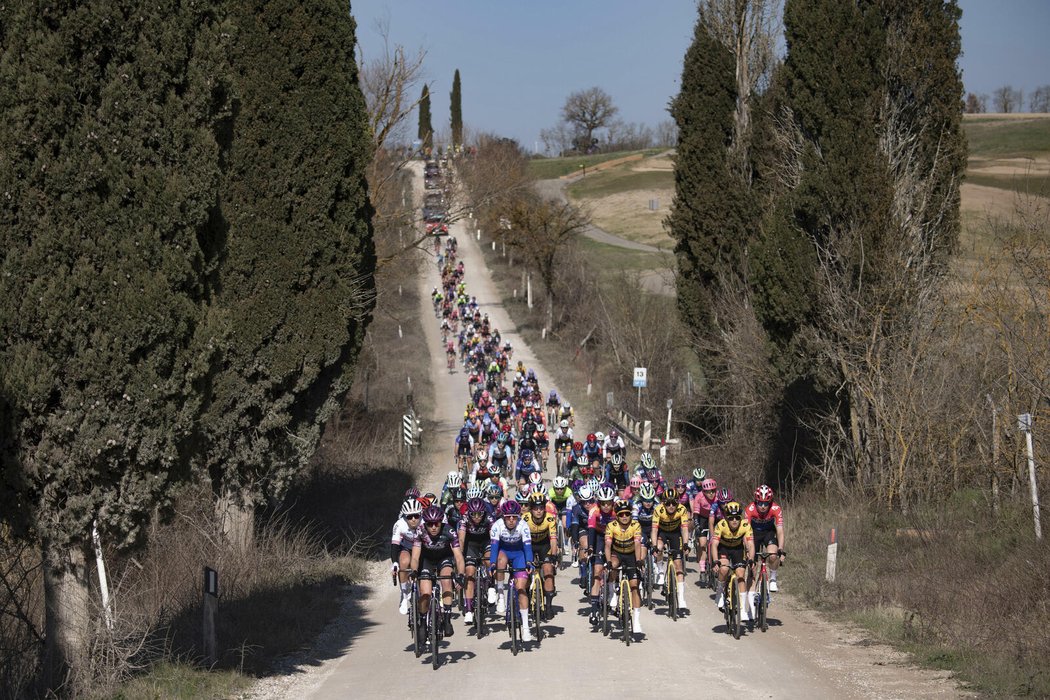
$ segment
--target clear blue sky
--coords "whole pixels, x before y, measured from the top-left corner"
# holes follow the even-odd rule
[[[367,56],[381,50],[375,20],[388,20],[391,42],[427,50],[424,78],[431,84],[433,124],[437,130],[449,123],[449,94],[454,70],[460,69],[463,88],[463,119],[468,128],[510,136],[532,150],[542,129],[556,123],[565,95],[597,84],[611,94],[624,120],[654,125],[667,118],[666,106],[678,89],[682,60],[690,40],[696,16],[695,0],[659,0],[653,4],[630,0],[393,0],[352,0],[352,12],[358,22],[358,39]],[[990,94],[995,88],[1008,83],[1028,91],[1050,83],[1050,0],[960,0],[964,56],[960,59],[966,91]]]

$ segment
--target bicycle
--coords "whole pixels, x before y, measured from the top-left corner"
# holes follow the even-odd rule
[[[453,373],[456,360],[455,352],[447,352],[447,367],[449,374]]]
[[[556,536],[559,548],[558,569],[564,569],[566,565],[566,555],[570,550],[570,545],[568,541],[568,534],[564,527],[563,516],[563,512],[559,512],[557,516]]]
[[[626,569],[622,567],[618,567],[612,570],[619,573],[617,617],[620,623],[622,639],[628,647],[631,643],[633,632],[632,599],[628,573],[633,569]]]
[[[709,540],[707,547],[708,555],[707,559],[708,563],[706,574],[707,586],[710,590],[714,591],[716,589],[718,582],[717,570],[718,566],[716,561],[713,558],[713,549]]]
[[[418,587],[415,579],[412,575],[414,571],[406,568],[405,573],[409,574],[410,588],[409,596],[410,602],[409,613],[409,629],[412,636],[414,656],[419,659],[423,652],[423,645],[420,640],[419,630],[422,622],[421,617],[418,611]],[[397,574],[393,575],[394,583],[397,584]]]
[[[542,575],[541,576],[542,562],[532,570],[528,587],[529,595],[529,614],[533,621],[535,630],[534,639],[537,647],[539,647],[543,637],[542,623],[544,612],[545,600]]]
[[[742,624],[740,610],[741,599],[740,601],[737,585],[739,578],[736,573],[736,567],[731,567],[730,574],[724,593],[724,617],[727,629],[727,633],[732,635],[736,639],[740,638],[742,631]]]
[[[518,591],[514,585],[513,574],[523,570],[510,567],[505,569],[497,569],[495,573],[502,573],[507,575],[508,583],[504,593],[508,596],[506,603],[506,613],[505,622],[511,641],[511,647],[512,655],[516,656],[522,644],[521,636]]]
[[[669,550],[666,564],[664,590],[665,598],[668,608],[668,616],[675,622],[680,615],[678,608],[678,591],[677,570],[674,563],[677,558],[682,557],[684,566],[684,561],[683,552],[676,550]]]
[[[650,610],[654,609],[655,604],[653,596],[654,586],[654,578],[656,570],[656,565],[655,556],[650,545],[647,552],[644,564],[643,580],[640,582],[643,587],[642,594],[644,604]]]
[[[602,618],[601,627],[603,636],[608,636],[609,632],[609,597],[607,588],[608,580],[608,567],[606,566],[602,571],[599,589],[602,603],[602,610],[601,614]]]
[[[450,586],[454,586],[454,576],[439,576],[428,572],[424,577],[433,582],[430,604],[425,617],[420,613],[421,621],[425,628],[425,634],[431,649],[431,667],[436,670],[441,664],[440,659],[440,641],[444,638],[443,625],[443,611],[441,601],[441,581],[448,581]],[[418,579],[419,573],[412,570],[413,586],[414,598],[418,597],[415,581]],[[418,648],[418,637],[416,654],[417,658],[422,654],[422,650]]]
[[[474,622],[475,636],[479,639],[483,637],[487,632],[487,625],[488,603],[487,596],[489,580],[488,582],[487,566],[483,562],[479,561],[475,566],[474,583],[474,611],[475,617]]]
[[[768,585],[769,577],[769,570],[766,559],[773,554],[766,552],[762,552],[756,552],[754,561],[757,566],[757,570],[755,577],[759,583],[758,590],[759,596],[755,612],[756,621],[755,619],[752,629],[757,626],[763,632],[768,631],[768,623],[767,614],[770,601],[770,597]],[[781,559],[782,564],[785,559]]]

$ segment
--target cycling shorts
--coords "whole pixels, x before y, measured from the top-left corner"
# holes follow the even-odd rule
[[[637,560],[634,553],[619,553],[613,550],[612,555],[615,560],[617,560],[622,571],[630,579],[640,579],[640,574]]]
[[[467,563],[475,566],[488,564],[487,563],[491,546],[491,542],[486,538],[483,540],[472,540],[468,538],[465,543],[464,556]]]
[[[682,552],[682,538],[680,529],[672,532],[667,532],[658,530],[658,538],[663,541],[666,550]]]
[[[514,578],[527,578],[527,573],[525,569],[527,561],[526,560],[524,549],[505,550],[501,548],[500,553],[506,555],[508,568],[512,568],[517,570],[514,575]]]
[[[776,529],[771,530],[754,530],[753,535],[756,552],[763,551],[769,544],[777,545],[778,543]]]
[[[557,563],[555,559],[551,556],[551,550],[550,541],[546,539],[540,542],[533,542],[532,547],[534,556],[533,561],[538,564],[543,563]]]
[[[745,551],[743,545],[735,547],[728,547],[719,545],[719,557],[728,559],[729,563],[733,568],[745,566]]]

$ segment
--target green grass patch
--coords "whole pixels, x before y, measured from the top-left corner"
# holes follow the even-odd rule
[[[1050,119],[1025,119],[1011,120],[991,119],[965,120],[963,124],[968,141],[970,157],[1023,157],[1046,153],[1050,153]]]
[[[635,171],[631,169],[629,163],[621,167],[611,168],[580,180],[569,187],[567,192],[574,198],[596,198],[635,190],[674,189],[674,175],[672,170]]]
[[[640,151],[626,151],[606,153],[583,156],[572,156],[552,158],[536,158],[529,161],[529,169],[531,174],[538,179],[552,179],[583,171],[585,167],[589,167],[604,162],[640,153],[644,156],[650,156],[662,152],[667,149],[647,149]]]
[[[634,250],[599,242],[585,236],[580,236],[577,241],[577,245],[584,251],[592,268],[608,274],[617,274],[622,271],[638,271],[665,268],[674,264],[674,260],[670,253],[665,254]]]
[[[1050,175],[1004,175],[970,172],[966,174],[965,183],[996,188],[1028,195],[1050,196]]]
[[[147,673],[132,680],[114,695],[108,696],[114,700],[160,700],[190,698],[202,700],[218,700],[237,696],[251,685],[251,679],[235,671],[225,671],[219,670],[209,671],[187,664],[171,662],[163,662],[156,665]]]

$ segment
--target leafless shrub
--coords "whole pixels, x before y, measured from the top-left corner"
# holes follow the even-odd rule
[[[43,579],[38,548],[16,539],[6,529],[0,532],[0,699],[19,698],[28,696],[35,680],[43,647]]]

